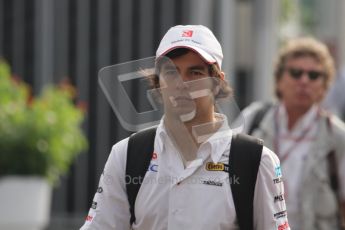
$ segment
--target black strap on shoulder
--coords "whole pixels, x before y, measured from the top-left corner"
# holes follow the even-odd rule
[[[339,184],[338,173],[337,169],[338,170],[336,158],[335,152],[336,151],[332,150],[328,153],[327,157],[329,169],[330,183],[332,189],[337,195],[339,191]]]
[[[331,149],[327,156],[327,157],[330,181],[330,185],[337,198],[338,208],[338,221],[339,229],[344,230],[345,230],[345,220],[343,211],[342,202],[340,196],[339,182],[340,180],[338,173],[338,167],[336,153],[334,149]],[[322,114],[326,117],[327,127],[330,134],[330,136],[333,132],[330,115],[328,113],[324,113]]]
[[[338,207],[338,221],[339,229],[344,230],[345,230],[345,220],[343,212],[342,202],[340,197],[339,182],[338,168],[335,151],[333,150],[332,150],[328,153],[327,157],[329,169],[330,183],[332,189],[336,195],[337,199]]]
[[[272,103],[268,102],[267,102],[258,110],[254,117],[250,127],[248,130],[248,134],[251,135],[255,129],[256,130],[258,128],[263,118],[267,112],[273,105]]]
[[[238,134],[233,136],[231,144],[229,160],[229,176],[233,198],[240,230],[253,230],[254,223],[253,218],[253,206],[255,186],[263,148],[263,141],[259,139],[243,134]]]
[[[333,191],[338,195],[339,189],[338,169],[335,151],[334,149],[331,149],[327,156],[329,170],[330,180],[330,184]],[[333,129],[331,123],[330,116],[326,113],[322,113],[325,117],[326,118],[326,122],[329,134],[332,135],[333,133]]]
[[[127,152],[126,175],[125,181],[130,208],[131,219],[130,217],[130,224],[134,223],[136,218],[135,219],[134,207],[135,201],[142,182],[145,175],[149,166],[152,156],[154,148],[154,142],[156,131],[156,126],[136,133],[129,138]]]

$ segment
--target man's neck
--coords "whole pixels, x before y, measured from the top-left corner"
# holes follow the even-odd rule
[[[197,151],[201,143],[199,143],[197,137],[194,136],[193,131],[193,127],[204,124],[209,123],[216,120],[215,118],[201,120],[193,119],[187,122],[183,122],[179,119],[169,117],[165,115],[164,122],[165,126],[168,133],[174,143],[176,148],[180,151],[184,160],[189,161],[194,160],[196,157]],[[210,125],[206,132],[210,133],[210,132],[214,133],[219,127],[215,125]]]
[[[308,107],[302,107],[304,108],[298,107],[289,106],[285,105],[286,112],[287,114],[288,130],[292,130],[293,128],[300,118],[304,116],[309,110],[312,106]]]

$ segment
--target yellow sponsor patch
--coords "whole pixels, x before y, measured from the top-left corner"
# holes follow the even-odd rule
[[[225,171],[225,167],[223,163],[216,163],[216,164],[212,162],[208,162],[206,165],[206,170],[211,171]]]

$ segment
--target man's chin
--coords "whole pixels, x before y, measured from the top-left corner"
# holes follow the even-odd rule
[[[180,115],[180,118],[182,122],[186,122],[191,120],[195,117],[196,111],[194,110],[188,113],[185,113]]]
[[[183,122],[189,121],[193,119],[194,118],[196,113],[196,109],[192,108],[182,107],[174,107],[168,112],[175,117],[177,117]]]
[[[300,100],[302,101],[300,101],[297,103],[296,104],[296,108],[300,109],[298,110],[302,110],[306,111],[310,109],[313,105],[314,103],[311,101],[310,100],[304,101]]]

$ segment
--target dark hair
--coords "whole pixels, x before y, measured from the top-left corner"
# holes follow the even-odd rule
[[[233,95],[233,91],[230,85],[222,77],[222,73],[220,69],[216,63],[212,64],[208,64],[208,71],[211,77],[214,77],[215,85],[219,85],[220,89],[215,98],[225,98]],[[159,79],[160,67],[169,59],[162,58],[158,58],[156,62],[155,72],[154,73],[147,71],[143,71],[149,82],[151,88],[160,88]],[[171,59],[177,58],[182,56],[186,54],[192,50],[185,48],[177,48],[164,55],[164,57]]]

